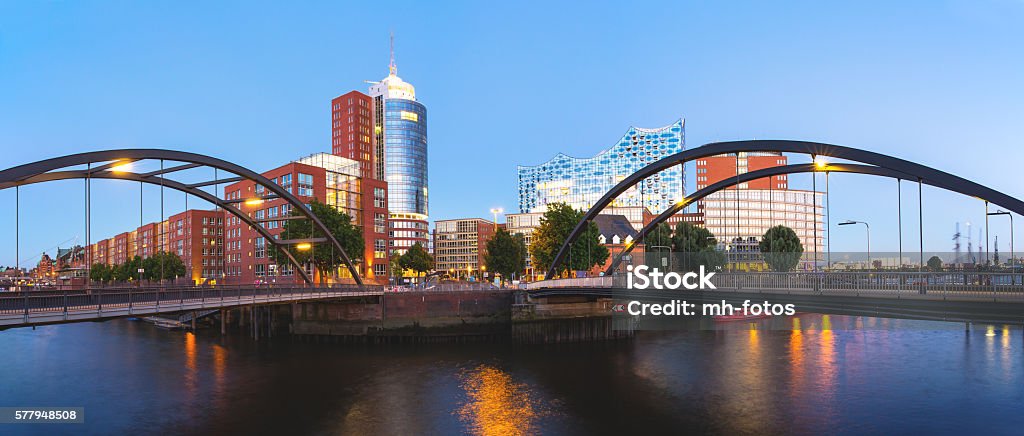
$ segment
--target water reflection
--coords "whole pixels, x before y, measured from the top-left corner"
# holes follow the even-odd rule
[[[790,365],[791,378],[790,385],[790,396],[796,396],[801,390],[804,374],[804,344],[803,332],[801,329],[801,321],[799,317],[793,317],[789,343],[790,357],[789,361]]]
[[[535,433],[534,422],[538,415],[535,404],[528,387],[524,384],[515,382],[508,373],[489,365],[482,365],[461,374],[462,386],[468,398],[467,402],[458,411],[461,420],[468,424],[472,433],[480,435],[522,435]]]

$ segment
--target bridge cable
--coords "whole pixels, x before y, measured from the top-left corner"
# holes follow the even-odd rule
[[[160,159],[160,166],[161,171],[160,178],[160,206],[161,220],[158,226],[158,240],[157,245],[159,249],[161,271],[160,272],[160,283],[162,284],[165,277],[165,254],[166,248],[164,244],[165,213],[164,208],[164,160]]]
[[[897,207],[898,217],[898,240],[899,246],[898,267],[899,270],[902,271],[902,255],[903,251],[902,246],[902,222],[901,211],[902,207],[901,192],[901,179],[897,178],[897,183],[898,203]]]

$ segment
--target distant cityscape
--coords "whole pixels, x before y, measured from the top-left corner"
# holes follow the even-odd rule
[[[362,232],[365,250],[354,257],[361,275],[370,283],[391,283],[391,258],[420,243],[434,256],[436,270],[456,279],[487,280],[484,264],[487,243],[499,228],[522,235],[528,247],[547,205],[560,202],[584,211],[613,186],[643,166],[685,150],[685,119],[657,128],[629,127],[619,140],[590,158],[575,158],[560,153],[538,165],[518,165],[519,212],[494,211],[492,219],[477,217],[436,220],[431,231],[429,211],[427,108],[416,99],[415,86],[399,77],[393,45],[386,78],[371,83],[366,93],[355,89],[331,99],[331,153],[315,153],[261,173],[304,201],[318,200],[349,215]],[[90,262],[109,265],[122,264],[135,257],[147,258],[159,251],[173,252],[183,260],[190,282],[251,284],[262,281],[287,282],[300,280],[290,266],[274,263],[267,240],[238,218],[219,210],[189,209],[158,222],[149,223],[88,245],[59,248],[54,256],[43,253],[35,267],[26,272],[11,268],[0,272],[7,276],[27,275],[54,285],[79,285],[86,282]],[[813,233],[814,222],[823,229],[823,194],[788,189],[786,175],[742,184],[735,189],[719,192],[698,203],[696,212],[680,212],[668,220],[670,226],[682,221],[707,228],[719,238],[720,249],[749,248],[771,225],[782,224],[793,228],[807,247],[824,244],[824,232]],[[596,221],[602,242],[615,249],[631,243],[643,226],[686,195],[686,170],[681,166],[647,178],[615,200]],[[234,203],[275,238],[280,238],[290,206],[281,198],[267,198],[262,186],[249,181],[223,185],[223,198]],[[786,157],[779,154],[742,153],[738,156],[716,156],[696,161],[696,188],[749,171],[786,164]],[[539,278],[528,255],[522,277],[528,280]],[[764,213],[770,197],[778,212]],[[643,253],[642,243],[633,252]]]
[[[549,204],[565,203],[577,210],[587,210],[611,188],[636,171],[656,161],[686,150],[684,118],[655,128],[627,127],[622,137],[591,157],[578,158],[559,153],[542,163],[521,162],[517,167],[519,211],[492,210],[492,217],[470,217],[435,220],[431,228],[429,210],[427,107],[416,99],[415,86],[399,77],[393,46],[387,76],[371,83],[367,91],[353,90],[331,99],[331,153],[319,152],[293,160],[261,174],[304,201],[317,200],[349,215],[362,232],[364,252],[352,255],[360,273],[369,283],[393,284],[392,259],[420,243],[434,258],[436,271],[452,279],[483,280],[491,279],[485,270],[486,244],[500,228],[522,236],[528,248]],[[30,276],[41,282],[56,285],[78,285],[86,282],[90,262],[109,265],[122,264],[136,256],[146,258],[164,250],[182,258],[190,282],[241,284],[300,281],[290,265],[275,264],[266,238],[236,217],[221,210],[188,210],[87,245],[58,248],[53,256],[44,252],[33,269],[0,268],[0,277]],[[706,228],[716,237],[719,250],[735,253],[755,253],[761,236],[772,226],[783,225],[794,230],[807,252],[824,252],[827,243],[826,192],[791,189],[786,174],[745,182],[714,193],[697,202],[695,209],[678,211],[666,221],[671,227],[683,222]],[[681,165],[642,180],[613,201],[594,222],[599,227],[600,241],[615,251],[633,243],[639,231],[661,213],[686,196],[687,170]],[[286,200],[267,195],[263,187],[248,180],[220,186],[224,200],[234,203],[275,238],[280,239],[290,210]],[[696,159],[693,183],[697,190],[748,172],[787,165],[787,156],[772,152],[745,152]],[[527,253],[522,279],[535,281],[543,271],[535,271]],[[631,249],[638,256],[644,252],[643,240]],[[414,273],[407,273],[398,281],[416,281]],[[340,280],[351,276],[345,271],[338,272]],[[594,274],[608,265],[593,267]]]

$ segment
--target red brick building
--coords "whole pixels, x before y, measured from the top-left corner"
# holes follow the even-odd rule
[[[696,171],[697,175],[696,186],[698,190],[725,179],[736,175],[787,164],[787,157],[779,153],[747,153],[741,152],[738,156],[734,154],[730,155],[720,155],[697,159],[696,164]],[[739,189],[787,189],[787,175],[779,175],[769,178],[764,178],[740,184]]]
[[[361,178],[362,162],[334,155],[319,153],[279,167],[263,174],[307,204],[314,199],[338,209],[352,217],[353,224],[361,227],[364,241],[364,251],[360,253],[348,253],[367,283],[385,283],[388,276],[386,183]],[[300,276],[294,273],[291,265],[275,265],[270,256],[270,250],[276,249],[256,231],[234,216],[227,216],[225,226],[225,270],[228,281],[233,283],[276,282],[283,280],[301,280]],[[283,199],[257,200],[270,194],[252,182],[244,181],[225,187],[225,198],[229,200],[251,200],[238,202],[238,207],[278,239],[290,239],[284,232],[284,220],[274,220],[290,215],[290,205]],[[341,268],[339,278],[348,277],[347,269]]]
[[[360,177],[364,179],[385,180],[383,150],[376,150],[373,131],[374,127],[373,102],[369,96],[358,91],[352,91],[336,98],[331,101],[332,125],[332,154],[360,162]]]
[[[173,215],[164,222],[166,229],[166,251],[173,253],[181,258],[186,268],[186,275],[195,283],[209,282],[211,280],[221,280],[224,276],[224,230],[225,212],[221,210],[188,210],[181,213]]]
[[[119,265],[127,262],[137,255],[143,258],[149,257],[160,251],[166,251],[179,255],[186,267],[186,274],[195,284],[223,278],[223,240],[224,210],[188,210],[181,213],[173,215],[161,223],[152,223],[146,224],[132,231],[121,233],[110,238],[99,241],[89,246],[90,258],[89,263],[94,264]],[[81,263],[78,267],[85,267],[85,263]]]
[[[718,155],[696,160],[696,189],[699,190],[715,183],[737,175],[768,168],[787,164],[787,157],[780,153],[766,152],[743,152],[736,154]],[[784,190],[788,188],[788,179],[786,174],[769,177],[742,183],[726,189],[761,189]],[[698,201],[698,213],[702,213],[704,209],[704,201]],[[690,221],[697,218],[683,218],[675,221]]]
[[[32,272],[32,276],[37,279],[53,279],[56,275],[55,261],[47,254],[43,252],[36,267]]]

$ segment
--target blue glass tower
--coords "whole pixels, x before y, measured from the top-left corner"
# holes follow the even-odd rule
[[[369,95],[374,99],[374,132],[378,165],[375,170],[377,178],[388,182],[388,207],[390,218],[389,240],[390,250],[402,253],[418,241],[425,249],[429,238],[428,217],[427,113],[424,105],[416,101],[415,88],[398,77],[392,45],[391,60],[388,77],[370,86]]]

